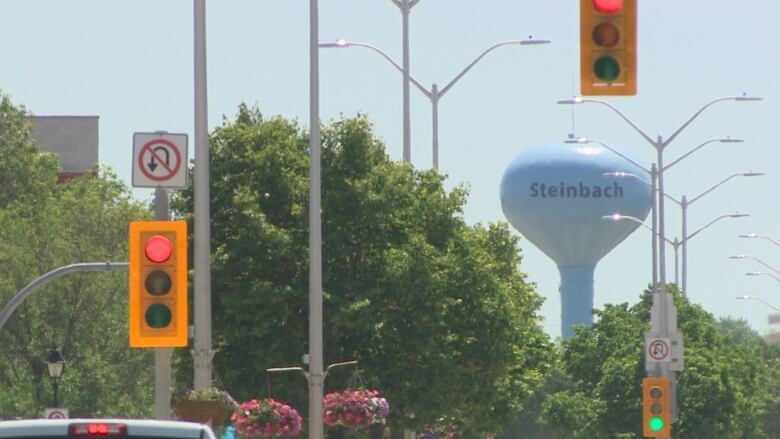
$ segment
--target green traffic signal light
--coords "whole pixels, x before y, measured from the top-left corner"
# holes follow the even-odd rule
[[[649,426],[652,431],[659,431],[663,429],[664,427],[664,421],[662,418],[658,417],[652,417],[649,422]]]
[[[172,313],[169,307],[159,303],[151,305],[146,311],[145,316],[146,323],[149,327],[158,329],[165,328],[171,323],[172,317]]]
[[[609,55],[606,55],[599,58],[594,65],[594,73],[597,78],[603,81],[614,81],[620,74],[620,66],[617,60]]]

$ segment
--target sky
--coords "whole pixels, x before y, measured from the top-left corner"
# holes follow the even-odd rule
[[[723,214],[748,213],[751,217],[721,220],[689,240],[688,298],[714,315],[746,319],[761,334],[776,330],[766,321],[772,305],[780,308],[780,284],[770,276],[745,276],[746,271],[771,271],[754,259],[734,260],[728,257],[742,252],[780,270],[780,248],[768,240],[737,237],[752,231],[779,240],[780,151],[775,144],[780,130],[780,62],[769,42],[776,41],[780,2],[763,0],[737,2],[720,0],[654,0],[638,4],[638,95],[606,98],[652,138],[669,136],[704,105],[717,97],[747,94],[765,98],[760,102],[722,102],[706,109],[664,150],[667,164],[706,141],[727,136],[744,139],[745,143],[709,144],[665,173],[667,194],[692,199],[731,175],[747,171],[764,172],[767,176],[733,179],[688,207],[689,235]],[[469,224],[505,221],[499,198],[499,180],[510,161],[528,147],[562,141],[572,134],[595,139],[629,152],[649,168],[657,151],[612,110],[596,103],[572,107],[555,102],[579,94],[579,2],[575,0],[531,1],[513,0],[420,0],[410,14],[410,75],[423,84],[444,86],[490,45],[503,41],[532,37],[550,39],[552,44],[532,46],[508,45],[492,51],[454,85],[439,103],[440,171],[447,175],[447,188],[463,183],[471,189],[464,215]],[[0,91],[35,115],[99,115],[99,159],[130,185],[133,133],[158,130],[194,134],[192,0],[0,0]],[[256,104],[266,116],[279,115],[308,125],[309,2],[304,0],[211,0],[207,2],[208,107],[209,130],[234,117],[240,103]],[[321,118],[324,122],[365,112],[394,160],[402,159],[402,76],[388,61],[366,48],[320,49]],[[401,63],[401,13],[391,0],[319,0],[319,41],[332,42],[339,38],[375,45]],[[640,228],[599,262],[595,275],[595,304],[634,302],[651,281],[650,232]],[[541,310],[545,330],[553,336],[560,335],[559,277],[555,264],[537,248],[521,238],[522,268],[546,300]],[[411,91],[411,156],[415,168],[431,168],[431,102],[414,87]],[[680,209],[667,202],[666,226],[668,238],[680,237]],[[668,247],[667,279],[674,282],[674,252]],[[134,189],[134,195],[143,200],[151,199],[151,189]],[[747,293],[766,301],[734,299]]]

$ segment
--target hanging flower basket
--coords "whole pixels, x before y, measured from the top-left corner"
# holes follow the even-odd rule
[[[270,398],[259,400],[251,400],[241,404],[232,417],[235,427],[236,433],[243,438],[250,439],[260,437],[293,437],[299,435],[302,424],[302,418],[294,408]]]
[[[188,390],[174,395],[174,399],[173,408],[179,420],[203,423],[208,423],[216,429],[224,425],[235,403],[230,396],[230,395],[223,391],[215,388],[210,389]]]
[[[324,422],[329,427],[346,427],[352,429],[363,429],[375,424],[383,424],[390,410],[389,405],[385,398],[381,397],[377,390],[365,389],[359,389],[330,393],[324,396],[323,402],[324,410]]]

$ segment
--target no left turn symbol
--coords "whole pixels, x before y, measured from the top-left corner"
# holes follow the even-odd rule
[[[165,139],[156,139],[144,144],[138,157],[139,162],[138,165],[144,175],[151,180],[161,182],[169,180],[178,173],[181,163],[181,154],[175,144]]]
[[[187,188],[187,174],[186,170],[187,156],[187,135],[164,132],[156,132],[152,133],[135,133],[133,137],[133,162],[132,182],[134,187]]]

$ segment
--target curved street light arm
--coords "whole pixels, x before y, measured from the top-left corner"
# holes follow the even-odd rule
[[[560,100],[557,102],[560,104],[575,104],[589,102],[598,103],[606,106],[614,111],[636,131],[649,143],[655,147],[658,143],[655,141],[628,117],[618,108],[605,100],[577,97],[572,99]]]
[[[663,142],[662,147],[666,147],[668,145],[694,120],[705,110],[716,103],[723,101],[732,100],[736,101],[745,100],[761,100],[761,98],[751,98],[743,96],[728,96],[714,99],[703,106],[695,113],[673,133]]]
[[[744,273],[747,274],[745,275],[752,276],[767,275],[771,277],[777,281],[780,282],[780,277],[774,274],[769,272],[755,271],[753,272]]]
[[[697,200],[701,198],[705,195],[711,192],[733,178],[747,175],[744,173],[736,173],[724,179],[718,183],[702,193],[695,197],[687,201],[687,204],[690,205]],[[757,175],[764,175],[762,174],[754,174]]]
[[[768,264],[762,260],[753,256],[744,254],[741,254],[737,255],[731,256],[728,258],[735,259],[751,259],[759,263],[765,267],[780,275],[780,270],[777,269]]]
[[[652,228],[645,223],[640,219],[632,216],[619,214],[615,214],[611,215],[605,215],[601,217],[605,220],[618,221],[624,219],[626,219],[637,223],[652,233]],[[675,249],[681,245],[683,241],[677,240],[672,240],[664,236],[664,241],[671,245]],[[656,235],[660,235],[657,232]]]
[[[686,237],[684,237],[685,240],[689,240],[705,229],[709,227],[715,223],[723,219],[728,218],[734,218],[750,216],[747,214],[729,214],[727,215],[722,215],[709,222],[709,223],[692,233]]]
[[[604,176],[621,177],[628,177],[633,178],[642,182],[649,185],[651,185],[638,175],[633,173],[622,171],[617,171],[615,172],[608,172],[603,174]],[[682,201],[667,193],[662,194],[668,199],[673,202],[682,207]]]
[[[747,294],[742,295],[744,296],[738,296],[735,298],[742,300],[754,300],[758,301],[762,303],[768,307],[780,313],[780,309],[774,306],[767,302],[763,299],[759,297],[754,296]]]
[[[725,139],[711,139],[699,145],[670,163],[663,167],[665,171],[672,167],[679,162],[705,146],[711,143],[720,142],[724,142]],[[732,140],[728,140],[729,142],[738,143],[743,141],[736,139]]]
[[[491,51],[501,46],[513,44],[519,44],[523,45],[532,44],[546,44],[550,42],[549,40],[536,40],[531,39],[527,40],[510,40],[497,43],[484,50],[480,55],[469,64],[448,83],[440,90],[439,97],[441,97],[462,77],[478,62]]]
[[[651,170],[646,167],[635,160],[625,155],[616,149],[600,141],[581,137],[575,139],[565,140],[564,143],[575,144],[580,144],[595,143],[600,145],[632,164],[638,167],[649,174],[651,174]]]
[[[386,52],[375,46],[367,43],[342,40],[338,40],[344,42],[330,43],[320,43],[319,47],[325,48],[357,46],[369,49],[379,54],[394,66],[399,72],[403,74],[403,67],[390,57]],[[410,74],[409,79],[424,95],[430,99],[432,98],[432,92],[426,88]]]
[[[780,247],[780,242],[778,242],[766,235],[753,233],[752,232],[744,235],[738,235],[739,237],[748,238],[761,238],[769,241],[775,245],[779,247]]]

